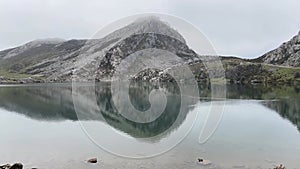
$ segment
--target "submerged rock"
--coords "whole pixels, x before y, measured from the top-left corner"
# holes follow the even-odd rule
[[[281,163],[280,166],[273,168],[276,169],[286,169]]]
[[[13,165],[8,169],[23,169],[23,165],[21,163],[17,163]]]
[[[89,163],[97,163],[98,162],[97,158],[92,158],[87,161]]]
[[[210,165],[213,163],[210,161],[205,159],[199,158],[198,159],[198,164],[200,164],[204,166]]]

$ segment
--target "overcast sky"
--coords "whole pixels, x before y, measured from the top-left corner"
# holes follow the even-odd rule
[[[103,0],[0,0],[0,49],[4,49],[17,46],[35,39],[48,38],[59,38],[68,39],[89,38],[100,29],[107,24],[122,17],[139,13],[152,12],[166,13],[180,17],[193,24],[204,33],[214,46],[218,54],[231,55],[247,58],[251,58],[256,57],[278,46],[283,42],[288,40],[293,36],[297,34],[300,29],[300,0],[221,0],[217,1],[207,0]]]

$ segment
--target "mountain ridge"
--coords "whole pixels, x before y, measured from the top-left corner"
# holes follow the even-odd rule
[[[270,64],[287,66],[298,67],[300,66],[300,30],[299,33],[289,40],[283,43],[278,47],[274,49],[255,59],[253,60],[255,61]]]
[[[100,39],[94,39],[88,40],[84,39],[78,40],[74,39],[70,40],[56,39],[58,38],[32,41],[17,47],[0,51],[0,83],[25,83],[70,82],[75,71],[90,80],[96,78],[97,81],[105,80],[109,80],[121,61],[129,55],[137,51],[149,48],[154,48],[166,50],[182,58],[186,64],[190,66],[198,81],[208,81],[208,75],[201,60],[201,56],[188,47],[183,36],[173,28],[165,22],[156,17],[145,17],[140,18],[124,27],[114,31]],[[255,59],[245,59],[234,57],[220,57],[224,65],[226,72],[226,78],[233,83],[272,82],[280,80],[290,83],[298,79],[297,75],[300,64],[299,48],[300,38],[299,34],[279,47]],[[158,76],[159,72],[153,73],[154,74],[143,79],[152,80],[165,81],[161,78],[152,76]],[[292,66],[296,68],[291,71],[289,70],[277,76],[278,72],[282,73],[284,66]],[[265,79],[272,74],[276,74],[276,76],[270,80]],[[78,70],[77,65],[78,65],[86,71]],[[282,76],[288,76],[288,80],[285,78]],[[97,68],[94,71],[91,67]],[[138,76],[134,79],[141,79]],[[140,73],[145,76],[145,73]]]

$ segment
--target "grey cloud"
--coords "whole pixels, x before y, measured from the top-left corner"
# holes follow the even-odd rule
[[[296,8],[300,6],[300,2],[296,0],[281,0],[277,1],[269,0],[264,1],[256,0],[241,1],[237,0],[212,1],[206,0],[165,0],[161,1],[157,0],[148,1],[134,0],[92,0],[88,1],[78,0],[47,0],[43,1],[37,0],[0,0],[0,18],[1,22],[0,33],[0,49],[3,49],[19,45],[34,39],[56,37],[67,39],[78,38],[89,38],[96,32],[105,25],[113,21],[122,17],[138,13],[151,12],[157,12],[170,14],[181,17],[190,22],[200,29],[214,45],[218,53],[224,55],[235,55],[243,57],[255,57],[279,45],[284,41],[288,40],[300,30],[300,11]]]

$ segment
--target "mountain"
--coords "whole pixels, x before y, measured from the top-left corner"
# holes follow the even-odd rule
[[[124,27],[114,31],[104,37],[87,40],[80,40],[46,39],[36,40],[15,48],[0,51],[0,83],[37,83],[60,82],[69,82],[76,78],[90,81],[94,79],[98,81],[110,80],[114,74],[118,69],[122,69],[120,63],[130,55],[140,51],[153,48],[166,51],[177,56],[182,59],[185,65],[189,66],[198,82],[203,83],[209,82],[209,77],[205,67],[201,60],[210,56],[200,56],[188,47],[185,40],[182,35],[168,24],[156,17],[151,16],[138,19]],[[294,84],[300,82],[300,67],[299,63],[300,59],[299,54],[300,36],[299,34],[291,40],[285,43],[278,48],[265,54],[257,59],[249,60],[233,57],[221,57],[222,62],[226,72],[225,76],[229,83],[253,83]],[[143,80],[148,81],[173,81],[174,79],[162,70],[156,69],[147,69],[130,78],[137,81]],[[168,62],[163,65],[169,67],[180,66],[176,60]],[[153,59],[154,62],[163,58]],[[159,56],[159,54],[153,53],[151,54]]]
[[[57,62],[70,59],[78,55],[78,51],[84,44],[86,40],[71,40],[67,41],[59,40],[37,40],[25,44],[19,47],[14,48],[6,50],[0,52],[0,71],[4,71],[8,73],[13,73],[33,75],[41,73],[46,73],[48,67]]]
[[[287,66],[300,67],[300,31],[299,31],[298,35],[295,36],[290,40],[284,43],[277,48],[267,53],[256,59],[254,60],[256,61],[269,64],[280,65]]]
[[[135,52],[143,49],[154,48],[166,50],[181,57],[186,60],[196,59],[198,57],[195,52],[188,48],[184,39],[176,30],[172,28],[166,23],[155,17],[146,17],[138,19],[134,22],[122,28],[115,31],[100,39],[84,40],[71,40],[67,41],[57,40],[43,40],[30,42],[22,46],[0,52],[0,77],[2,74],[2,81],[8,81],[7,77],[21,77],[24,83],[28,81],[37,80],[43,82],[63,82],[70,81],[74,71],[92,80],[96,74],[96,80],[109,79],[122,59]],[[77,67],[84,68],[79,70]]]

